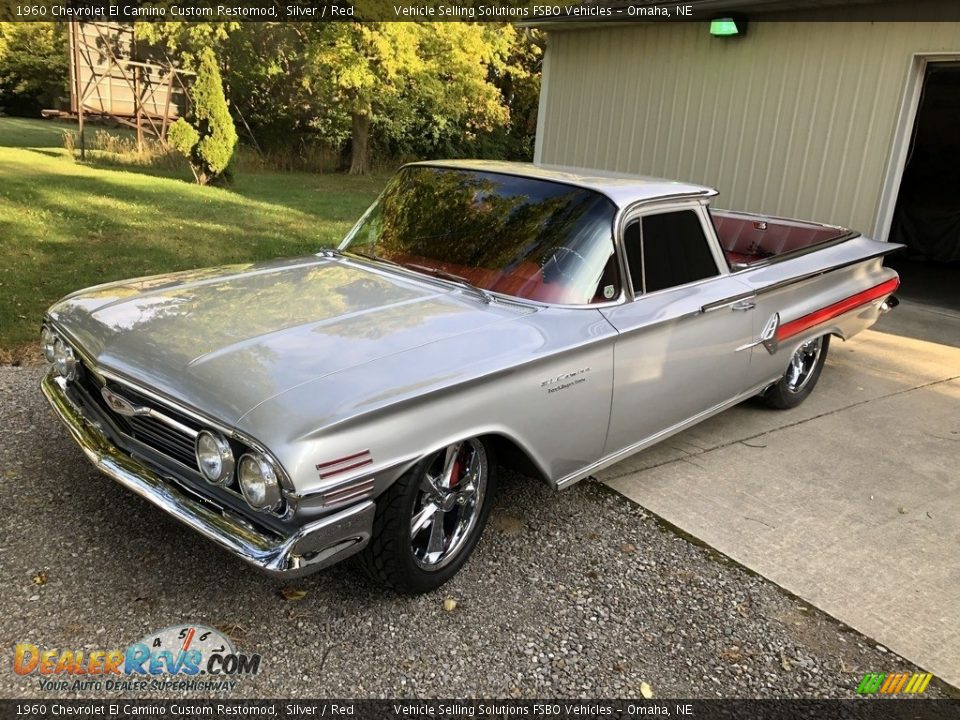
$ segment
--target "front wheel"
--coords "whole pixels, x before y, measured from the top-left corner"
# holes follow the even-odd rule
[[[376,580],[400,591],[416,594],[432,591],[450,579],[468,559],[478,541],[489,514],[496,485],[496,460],[491,447],[477,437],[455,443],[422,459],[387,490],[378,500],[371,541],[360,555],[362,566]]]
[[[822,371],[828,352],[830,337],[826,335],[811,340],[801,345],[791,358],[787,371],[781,379],[760,395],[760,399],[769,406],[778,409],[789,409],[800,405],[812,391],[816,384]]]

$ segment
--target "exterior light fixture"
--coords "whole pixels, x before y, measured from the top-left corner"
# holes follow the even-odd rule
[[[710,35],[717,37],[741,37],[746,34],[747,24],[747,19],[741,15],[729,15],[715,18],[710,22]]]

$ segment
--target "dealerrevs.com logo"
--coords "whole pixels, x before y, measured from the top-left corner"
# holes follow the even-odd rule
[[[80,650],[53,648],[41,648],[31,643],[19,643],[15,646],[13,668],[15,673],[22,676],[37,675],[41,690],[67,692],[89,691],[104,692],[129,692],[153,690],[200,691],[229,691],[234,689],[242,678],[256,675],[260,670],[261,658],[259,654],[237,653],[230,639],[216,629],[196,624],[168,627],[148,635],[123,650]]]
[[[900,672],[898,673],[866,673],[856,690],[856,694],[867,695],[871,694],[892,695],[898,694],[915,695],[924,693],[933,676],[929,673],[916,673]]]

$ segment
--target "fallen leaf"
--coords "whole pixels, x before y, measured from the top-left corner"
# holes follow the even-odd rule
[[[788,672],[792,670],[792,664],[788,658],[781,652],[781,665],[784,670]]]
[[[305,598],[307,594],[306,591],[297,589],[292,587],[285,587],[280,590],[280,594],[287,602],[296,602]]]
[[[32,577],[32,582],[36,585],[45,585],[48,581],[48,577],[46,573],[42,571],[40,571]]]
[[[600,576],[599,575],[595,570],[590,570],[586,572],[586,577],[590,579],[596,579]]]
[[[523,523],[521,519],[516,517],[505,515],[495,516],[492,523],[491,523],[495,530],[511,536],[520,534],[523,529]]]
[[[230,639],[235,641],[243,638],[246,633],[246,629],[236,622],[213,625],[217,630]]]
[[[445,612],[453,612],[456,608],[458,604],[456,600],[451,598],[444,599],[442,607]]]
[[[641,682],[640,689],[641,695],[646,699],[651,699],[653,696],[653,691],[651,686],[646,682]]]
[[[623,553],[628,554],[632,554],[636,552],[637,548],[632,544],[628,543],[625,543],[621,545],[620,549]]]

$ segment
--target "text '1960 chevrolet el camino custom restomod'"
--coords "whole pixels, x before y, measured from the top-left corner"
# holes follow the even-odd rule
[[[826,225],[708,209],[710,188],[654,179],[495,162],[431,162],[403,167],[338,248],[313,256],[110,283],[70,295],[50,308],[42,329],[43,351],[53,366],[41,385],[48,400],[98,469],[216,543],[263,570],[282,576],[302,575],[357,553],[372,576],[405,592],[431,591],[456,573],[475,547],[492,504],[498,465],[516,469],[562,488],[745,399],[757,395],[776,408],[793,408],[811,392],[821,373],[832,337],[850,338],[895,304],[898,275],[883,266],[883,256],[899,247]]]

